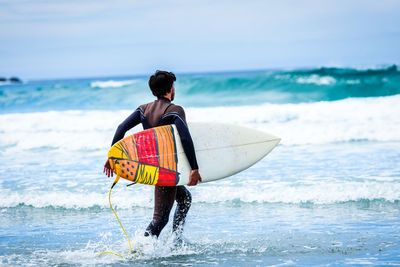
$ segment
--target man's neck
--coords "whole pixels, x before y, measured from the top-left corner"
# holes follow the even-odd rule
[[[158,100],[164,100],[170,102],[171,102],[171,99],[166,96],[162,96],[164,97],[158,97]]]

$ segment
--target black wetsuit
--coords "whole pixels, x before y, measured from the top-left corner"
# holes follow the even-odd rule
[[[182,145],[192,170],[198,169],[193,143],[186,123],[184,111],[182,107],[172,104],[167,98],[159,98],[157,101],[142,105],[123,122],[120,124],[114,136],[112,145],[122,139],[127,131],[141,122],[144,129],[171,124],[175,124],[181,139]],[[186,216],[191,204],[191,193],[183,186],[155,186],[154,209],[153,219],[146,230],[145,235],[158,236],[169,220],[169,215],[175,200],[177,201],[177,205],[173,222],[173,231],[179,233],[181,232]]]

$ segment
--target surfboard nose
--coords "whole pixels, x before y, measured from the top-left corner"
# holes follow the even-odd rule
[[[193,140],[199,165],[201,168],[201,174],[204,182],[211,181],[230,176],[250,167],[263,158],[280,142],[280,138],[259,130],[237,125],[221,123],[192,123],[189,127]]]
[[[243,133],[241,137],[241,141],[238,142],[241,143],[248,143],[249,145],[254,144],[258,144],[266,149],[266,153],[265,155],[269,153],[276,145],[278,145],[281,140],[281,138],[263,131],[261,130],[240,126],[240,130],[244,132]],[[248,141],[243,141],[246,140]]]
[[[272,146],[274,147],[276,146],[280,143],[281,139],[281,138],[274,136],[274,137],[273,139],[269,139],[265,141],[274,145]],[[270,134],[269,137],[271,137]]]
[[[281,140],[281,138],[275,136],[265,132],[251,129],[254,135],[256,131],[258,132],[256,136],[252,136],[252,137],[254,141],[253,143],[249,143],[247,149],[251,149],[252,151],[252,157],[255,162],[252,165],[254,164],[263,158],[267,155],[278,145]]]

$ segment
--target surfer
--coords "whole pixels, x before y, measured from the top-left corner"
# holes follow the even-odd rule
[[[124,121],[119,125],[113,138],[112,145],[122,139],[127,131],[140,123],[142,123],[144,129],[148,129],[153,127],[171,124],[175,124],[181,139],[182,145],[192,170],[190,174],[188,186],[193,186],[202,181],[199,172],[193,142],[187,126],[184,109],[180,106],[170,103],[174,100],[175,92],[174,84],[176,77],[172,72],[162,71],[155,71],[157,72],[149,78],[149,86],[153,94],[158,99],[153,102],[142,105],[138,108]],[[186,216],[191,204],[191,195],[185,186],[155,186],[154,197],[154,211],[153,218],[145,232],[145,236],[158,236],[169,220],[169,216],[175,200],[177,203],[173,221],[173,231],[176,235],[176,241],[180,240]],[[109,162],[107,159],[103,172],[109,177],[114,175]]]

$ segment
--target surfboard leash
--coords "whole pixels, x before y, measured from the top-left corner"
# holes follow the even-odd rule
[[[128,241],[129,245],[129,253],[128,255],[132,253],[132,248],[130,240],[120,220],[113,207],[112,208],[111,197],[111,192],[113,188],[117,183],[119,181],[120,175],[120,167],[119,169],[116,165],[117,175],[117,176],[113,183],[113,184],[110,189],[108,198],[110,207],[117,219]],[[112,254],[121,257],[121,258],[126,257],[116,253],[109,251],[104,251],[100,253],[99,252],[98,257],[103,254]],[[117,161],[116,164],[118,164]]]

